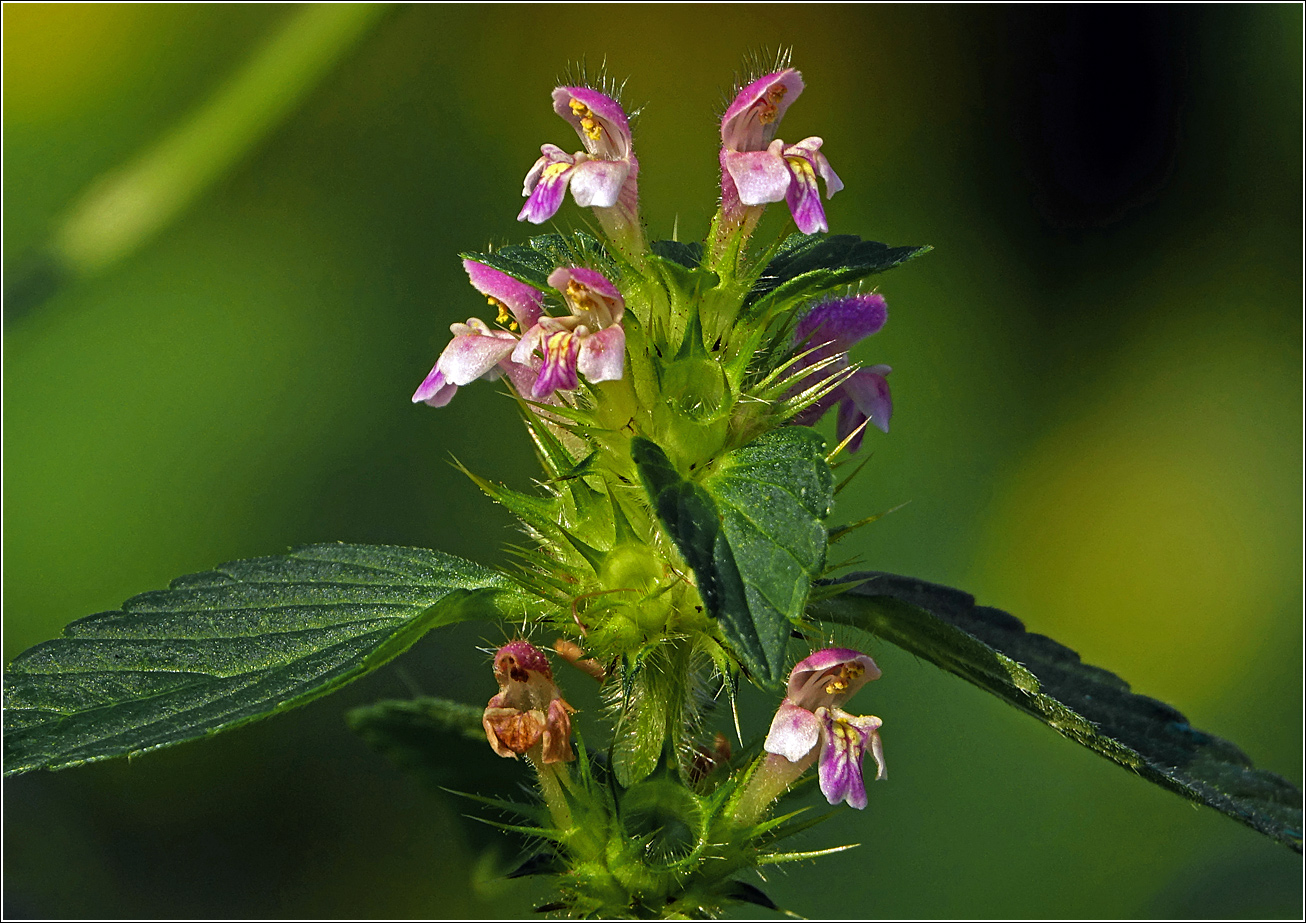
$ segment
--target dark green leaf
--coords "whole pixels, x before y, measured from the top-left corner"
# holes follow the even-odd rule
[[[793,234],[783,243],[763,272],[749,296],[748,303],[761,312],[780,302],[809,297],[855,282],[869,275],[890,269],[932,249],[926,246],[890,247],[882,243],[863,240],[854,235],[813,235]]]
[[[650,248],[655,255],[679,264],[687,269],[695,269],[699,267],[704,253],[704,246],[700,243],[685,243],[669,240],[659,240],[651,243]]]
[[[545,291],[550,289],[547,280],[552,271],[560,266],[581,265],[610,270],[611,262],[601,242],[584,232],[575,232],[571,235],[547,234],[534,236],[524,245],[509,245],[490,252],[467,252],[459,254],[462,258],[475,260],[507,274],[523,282]]]
[[[472,618],[498,616],[497,605],[511,595],[511,582],[492,570],[440,552],[400,547],[329,544],[299,547],[287,555],[234,561],[209,572],[177,578],[168,590],[146,593],[128,600],[119,611],[90,616],[67,626],[62,638],[35,646],[17,657],[6,671],[4,694],[5,775],[41,768],[57,769],[121,755],[132,755],[228,729],[309,702],[375,669],[408,648],[429,629]]]
[[[529,239],[528,244],[556,266],[581,265],[602,269],[606,266],[612,268],[612,261],[603,243],[598,239],[583,231],[574,231],[566,236],[554,233],[538,235]]]
[[[659,447],[644,439],[632,440],[632,454],[659,518],[695,575],[706,607],[720,621],[728,642],[743,664],[760,679],[773,682],[783,676],[785,649],[792,624],[802,615],[811,581],[821,574],[825,558],[826,534],[820,520],[829,512],[834,480],[824,456],[824,441],[813,431],[803,427],[784,427],[721,459],[712,473],[699,482],[682,477]]]
[[[1130,692],[1129,685],[1111,672],[1082,663],[1077,653],[1042,635],[1027,632],[1020,621],[1002,610],[975,605],[974,598],[961,591],[905,577],[876,573],[858,573],[839,582],[865,581],[841,594],[814,604],[810,613],[819,620],[854,625],[871,632],[966,679],[1035,716],[1062,734],[1161,786],[1216,809],[1300,852],[1302,837],[1302,796],[1300,790],[1279,776],[1253,767],[1249,758],[1230,742],[1192,728],[1182,714],[1163,702]]]
[[[517,245],[507,245],[491,252],[469,252],[459,253],[460,257],[477,261],[535,287],[542,290],[548,290],[547,278],[552,271],[558,267],[543,254],[529,246]]]

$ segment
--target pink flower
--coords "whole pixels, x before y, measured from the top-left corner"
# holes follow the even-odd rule
[[[494,661],[494,671],[500,692],[489,700],[483,716],[483,727],[491,747],[499,756],[514,758],[524,753],[543,763],[567,762],[576,759],[570,743],[570,714],[576,711],[563,698],[553,679],[545,654],[525,640],[516,640],[505,645],[497,652]]]
[[[620,104],[594,89],[579,87],[557,87],[553,92],[554,110],[575,128],[585,150],[571,155],[552,143],[541,146],[541,155],[524,179],[523,194],[527,200],[517,219],[539,224],[551,218],[559,209],[569,185],[577,205],[599,209],[619,208],[629,212],[628,218],[634,219],[636,210],[638,162],[634,155],[628,120]]]
[[[785,199],[800,231],[808,234],[828,231],[828,225],[820,199],[817,176],[825,183],[827,199],[844,187],[821,152],[822,138],[810,137],[790,146],[775,137],[779,122],[789,106],[803,90],[801,75],[791,67],[759,78],[740,91],[723,116],[721,127],[722,206],[724,214],[737,220],[746,207],[756,207]]]
[[[454,323],[450,328],[454,336],[412,398],[414,403],[423,402],[435,407],[446,406],[460,387],[478,379],[494,379],[506,374],[518,393],[526,393],[537,374],[537,366],[514,361],[511,355],[520,338],[509,330],[493,329],[477,318],[469,318],[466,323]],[[542,312],[543,292],[484,264],[468,259],[463,264],[474,287],[488,298],[490,305],[498,309],[498,321],[514,329],[534,327]]]
[[[867,802],[861,767],[862,758],[868,746],[877,765],[877,780],[887,778],[882,747],[878,732],[882,722],[875,716],[860,717],[847,714],[840,706],[869,681],[879,678],[880,672],[870,657],[851,649],[829,648],[816,652],[795,666],[789,677],[786,697],[775,715],[763,749],[794,763],[806,762],[819,746],[818,771],[821,788],[831,805],[845,801],[855,808],[864,808]]]
[[[561,292],[571,312],[567,317],[540,316],[535,325],[526,331],[511,353],[511,361],[523,365],[531,362],[537,351],[543,353],[543,361],[531,392],[536,400],[548,399],[556,390],[571,390],[579,387],[579,374],[594,383],[622,378],[625,358],[625,334],[620,322],[624,313],[624,299],[618,290],[602,273],[582,267],[563,267],[555,270],[548,278],[549,284]]]

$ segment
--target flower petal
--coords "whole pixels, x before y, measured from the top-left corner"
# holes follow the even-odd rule
[[[857,343],[879,331],[887,320],[887,302],[879,293],[867,293],[844,298],[833,299],[819,303],[800,320],[795,329],[795,343],[800,350],[814,349],[805,362],[810,364],[841,352],[846,352]]]
[[[495,331],[479,332],[485,326],[481,321],[472,326],[470,318],[469,325],[473,332],[457,334],[441,354],[436,366],[447,382],[460,386],[465,385],[495,370],[500,360],[509,355],[517,344],[516,337],[505,331]]]
[[[458,390],[458,386],[448,382],[440,371],[437,363],[411,398],[414,403],[423,402],[433,407],[442,407],[447,405]]]
[[[740,203],[747,205],[759,205],[780,201],[786,197],[791,181],[791,172],[783,157],[777,151],[766,150],[753,152],[727,152],[722,154],[722,163],[735,185]]]
[[[841,387],[844,397],[840,404],[839,417],[837,427],[837,439],[842,441],[868,418],[874,426],[887,433],[892,412],[892,400],[886,377],[891,370],[889,366],[878,365],[856,371]],[[849,451],[857,451],[861,443],[861,434],[849,442]]]
[[[545,718],[539,710],[524,711],[514,708],[503,708],[487,707],[483,715],[483,726],[492,749],[501,757],[514,757],[527,752],[541,741],[545,728]]]
[[[627,117],[621,106],[610,97],[587,86],[556,87],[552,94],[555,112],[572,124],[589,154],[593,156],[611,160],[626,159],[632,154],[631,135]]]
[[[797,664],[791,672],[787,687],[787,700],[814,712],[818,707],[839,705],[846,701],[867,683],[880,678],[881,672],[869,656],[853,649],[827,648],[815,652]]]
[[[612,282],[600,272],[583,267],[573,266],[556,268],[548,278],[548,283],[562,293],[574,317],[593,330],[602,329],[619,323],[624,313],[624,298]]]
[[[786,699],[777,710],[763,748],[768,752],[783,756],[791,762],[798,762],[809,755],[820,739],[821,723],[811,711],[796,705]]]
[[[588,381],[596,383],[602,381],[619,380],[623,377],[625,357],[625,336],[623,328],[619,325],[614,325],[585,337],[581,344],[578,360],[578,370]]]
[[[522,330],[529,329],[537,320],[543,310],[543,292],[500,271],[472,259],[463,259],[463,267],[467,271],[471,283],[480,293],[501,303],[511,311]]]
[[[612,207],[618,202],[623,184],[630,170],[630,165],[627,161],[588,160],[576,165],[571,181],[571,191],[576,204],[583,207]]]
[[[536,359],[529,363],[516,362],[509,358],[500,361],[499,366],[509,380],[515,392],[524,397],[532,396],[534,383],[538,377],[540,361]]]
[[[810,163],[814,171],[826,183],[826,199],[832,197],[836,192],[841,191],[844,187],[843,183],[831,168],[825,156],[820,150],[823,144],[823,138],[812,136],[785,148],[783,152],[784,156],[802,157]]]
[[[810,164],[801,158],[786,158],[786,164],[792,176],[786,195],[786,200],[792,216],[799,231],[806,234],[823,233],[828,232],[828,223],[821,202],[814,172]]]
[[[549,704],[543,732],[542,762],[549,763],[574,761],[576,757],[570,743],[571,730],[570,717],[571,706],[560,697],[556,697]]]
[[[550,397],[555,390],[573,390],[579,387],[579,380],[577,376],[577,366],[580,338],[575,334],[565,330],[549,333],[545,342],[545,356],[544,361],[532,390],[532,396],[538,400]]]
[[[789,67],[755,80],[740,91],[722,117],[721,134],[723,148],[732,151],[760,151],[770,143],[786,110],[802,92],[804,85],[799,72]]]
[[[528,198],[516,220],[540,224],[552,217],[560,208],[567,186],[571,179],[576,158],[566,154],[554,145],[546,144],[541,147],[542,154],[525,178],[523,192]]]
[[[867,798],[862,773],[862,758],[867,744],[873,735],[878,743],[878,729],[881,725],[881,720],[873,716],[857,717],[836,709],[820,708],[815,714],[820,723],[821,739],[821,751],[818,770],[821,789],[830,804],[835,805],[842,801],[859,810],[866,808]]]
[[[536,324],[528,329],[514,348],[511,354],[511,362],[524,365],[529,363],[534,352],[542,348],[544,340],[552,330],[548,323],[552,318],[544,314]]]

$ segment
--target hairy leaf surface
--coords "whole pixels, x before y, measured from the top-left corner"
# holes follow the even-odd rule
[[[231,562],[208,572],[177,578],[168,589],[134,596],[120,610],[87,617],[69,625],[59,639],[37,645],[17,657],[6,670],[4,694],[4,773],[9,775],[39,768],[58,769],[121,755],[132,755],[224,730],[304,704],[370,672],[408,648],[429,629],[468,619],[495,616],[512,595],[511,582],[487,568],[440,552],[400,547],[327,544],[299,547],[289,554]]]
[[[724,457],[702,481],[689,480],[676,471],[660,448],[643,438],[632,441],[632,454],[659,518],[695,575],[705,604],[719,622],[732,649],[746,667],[760,679],[774,682],[784,675],[785,650],[792,623],[801,617],[810,585],[825,567],[826,533],[821,521],[827,515],[833,497],[833,476],[824,457],[825,441],[810,428],[787,427],[768,433],[755,442]]]
[[[753,288],[747,301],[759,312],[783,301],[809,297],[856,282],[869,275],[893,268],[930,250],[928,246],[890,247],[882,243],[864,240],[854,235],[793,234],[782,243]]]
[[[475,260],[546,292],[551,290],[547,280],[552,271],[560,266],[583,265],[604,268],[611,274],[612,268],[611,260],[601,242],[585,232],[577,231],[566,236],[555,234],[543,234],[530,238],[527,244],[508,245],[489,252],[460,252],[462,258]]]
[[[1020,620],[998,609],[976,605],[973,597],[958,590],[902,576],[870,572],[850,575],[838,582],[855,584],[841,594],[813,604],[810,615],[822,621],[848,624],[867,630],[970,681],[1036,717],[1062,734],[1161,786],[1216,809],[1301,853],[1302,839],[1302,796],[1300,790],[1278,775],[1254,768],[1250,759],[1232,743],[1193,728],[1182,714],[1163,702],[1132,692],[1128,683],[1104,669],[1084,664],[1074,651],[1042,635],[1027,632]]]

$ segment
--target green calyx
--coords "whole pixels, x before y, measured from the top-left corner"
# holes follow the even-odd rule
[[[494,826],[538,837],[545,843],[543,850],[525,860],[513,876],[546,875],[554,878],[559,898],[537,910],[560,911],[574,917],[705,918],[741,901],[775,908],[761,891],[738,878],[749,869],[786,860],[793,856],[776,848],[781,841],[820,820],[797,821],[797,813],[761,823],[740,823],[733,811],[750,773],[708,770],[685,780],[665,758],[648,777],[629,786],[622,785],[603,759],[589,756],[582,744],[575,772],[545,768],[547,772],[564,772],[567,782],[558,789],[565,805],[550,805],[555,823],[550,827],[538,807],[469,796],[524,819],[529,826],[493,822]]]

